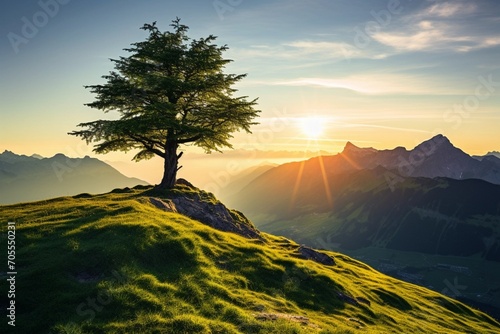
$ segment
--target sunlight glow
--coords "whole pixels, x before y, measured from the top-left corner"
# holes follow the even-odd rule
[[[309,139],[318,139],[322,135],[324,131],[325,119],[320,117],[306,117],[298,119],[298,125],[302,133]]]

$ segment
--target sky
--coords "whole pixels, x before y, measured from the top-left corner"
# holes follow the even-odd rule
[[[9,150],[19,154],[51,156],[59,152],[73,157],[89,155],[108,161],[127,175],[142,177],[151,182],[160,178],[161,162],[129,163],[134,154],[117,153],[95,156],[90,145],[66,133],[77,129],[77,124],[113,116],[84,106],[95,98],[83,86],[105,82],[100,78],[114,68],[109,59],[128,55],[123,49],[146,38],[146,33],[139,29],[143,24],[156,21],[161,30],[169,30],[171,21],[177,17],[190,28],[189,37],[198,38],[212,34],[218,36],[216,43],[230,48],[223,56],[234,61],[226,67],[226,73],[249,74],[237,86],[239,95],[259,98],[258,108],[262,111],[252,134],[236,133],[232,142],[236,151],[204,157],[192,147],[186,147],[184,174],[196,173],[200,165],[215,159],[221,161],[236,160],[243,169],[259,156],[261,161],[278,162],[309,157],[320,151],[338,153],[348,140],[359,146],[383,149],[399,146],[410,148],[440,132],[468,154],[482,155],[500,148],[500,2],[493,0],[463,1],[372,0],[368,1],[344,0],[195,0],[191,1],[87,0],[4,0],[0,5],[0,151]]]

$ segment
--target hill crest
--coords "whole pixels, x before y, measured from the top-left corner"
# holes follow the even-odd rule
[[[422,333],[498,332],[500,324],[484,314],[438,293],[385,276],[360,262],[338,253],[324,251],[325,255],[335,258],[334,265],[326,265],[304,258],[309,252],[291,240],[262,233],[260,238],[245,238],[233,233],[221,232],[178,213],[161,210],[150,201],[153,196],[166,203],[182,196],[191,201],[198,196],[212,208],[219,204],[213,196],[181,184],[169,193],[161,194],[152,188],[118,189],[110,193],[95,196],[84,194],[19,205],[0,206],[0,215],[9,221],[14,221],[19,232],[16,241],[21,245],[18,250],[19,272],[16,288],[21,292],[16,298],[18,331],[30,332],[128,333],[132,332],[207,333],[353,333],[358,329],[373,333],[393,332]],[[6,296],[0,296],[0,304],[4,305]],[[51,212],[45,216],[39,212]]]

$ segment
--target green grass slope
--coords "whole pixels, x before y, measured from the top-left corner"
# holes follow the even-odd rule
[[[263,239],[249,239],[232,233],[219,231],[179,214],[162,211],[150,203],[151,189],[135,189],[95,196],[83,195],[19,205],[0,206],[2,253],[6,254],[6,228],[8,220],[16,223],[16,267],[18,273],[16,283],[16,328],[8,327],[5,312],[7,304],[5,260],[0,273],[0,304],[4,313],[0,325],[2,333],[303,333],[499,333],[500,325],[488,316],[435,292],[385,276],[366,265],[341,254],[328,252],[337,261],[334,267],[299,258],[298,243],[263,233]],[[179,186],[175,195],[194,190]],[[217,203],[216,199],[205,193],[199,196]],[[159,194],[154,197],[170,198],[171,193]]]

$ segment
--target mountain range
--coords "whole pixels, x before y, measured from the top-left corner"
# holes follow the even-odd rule
[[[475,158],[479,160],[481,160],[486,157],[491,156],[493,156],[497,158],[500,158],[500,152],[498,151],[490,151],[492,152],[488,152],[486,155],[482,156],[472,156]]]
[[[0,156],[0,204],[11,204],[19,202],[26,202],[68,195],[73,195],[84,192],[91,193],[100,193],[109,191],[115,188],[132,187],[138,185],[146,185],[146,182],[136,178],[128,178],[109,165],[97,159],[88,157],[80,158],[70,158],[62,154],[58,154],[48,159],[36,154],[31,156],[19,155],[9,151],[4,151]]]
[[[466,269],[456,277],[467,283],[468,291],[453,295],[498,308],[493,312],[500,318],[500,215],[500,159],[490,154],[479,161],[457,148],[444,136],[438,135],[410,150],[400,147],[389,150],[378,150],[371,148],[360,148],[348,142],[342,152],[333,156],[321,156],[304,161],[285,164],[271,169],[256,178],[230,201],[230,205],[246,213],[262,231],[285,236],[314,247],[345,252],[397,277],[440,290],[446,289],[445,280],[450,281],[453,270],[443,270],[441,264],[451,264]]]
[[[248,185],[255,179],[262,174],[273,168],[277,166],[276,164],[267,163],[263,163],[252,167],[247,168],[238,173],[233,176],[218,189],[217,194],[219,199],[224,202],[230,202],[232,198]]]
[[[392,150],[383,150],[379,151],[370,148],[366,149],[359,148],[348,142],[341,156],[346,159],[354,161],[357,165],[357,169],[369,169],[381,166],[387,169],[395,171],[402,176],[423,177],[433,178],[436,177],[446,177],[460,180],[473,178],[480,179],[496,184],[500,184],[500,159],[493,155],[488,155],[479,160],[475,159],[458,148],[456,148],[444,135],[438,135],[420,144],[410,151],[402,147],[398,147]]]

